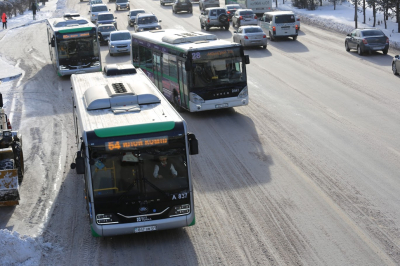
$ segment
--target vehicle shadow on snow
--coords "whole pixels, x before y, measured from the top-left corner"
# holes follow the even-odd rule
[[[199,142],[199,154],[191,157],[193,179],[196,187],[201,187],[201,190],[209,192],[231,191],[237,189],[242,189],[245,187],[257,186],[271,181],[270,168],[273,163],[271,156],[264,150],[261,139],[253,121],[247,116],[240,113],[240,108],[247,108],[245,107],[238,107],[225,109],[205,111],[193,113],[183,112],[181,114],[188,123],[189,131],[194,133]]]
[[[348,52],[347,53],[352,56],[357,57],[362,60],[365,60],[371,63],[382,66],[386,66],[390,68],[391,70],[393,56],[389,55],[390,54],[384,55],[381,51],[371,52],[371,54],[370,54],[367,52],[362,55],[358,55],[357,51],[355,50],[351,50]]]

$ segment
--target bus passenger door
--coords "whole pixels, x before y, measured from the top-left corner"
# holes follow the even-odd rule
[[[154,82],[157,87],[158,87],[161,92],[163,92],[162,80],[161,65],[161,58],[160,54],[156,53],[153,53],[153,64]]]
[[[179,84],[180,102],[181,106],[184,106],[185,108],[189,108],[188,103],[189,94],[188,89],[187,74],[185,68],[185,64],[184,62],[179,60],[178,63],[178,72]]]

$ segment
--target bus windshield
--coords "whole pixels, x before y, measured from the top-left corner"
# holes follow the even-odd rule
[[[92,61],[98,61],[100,56],[99,50],[97,44],[97,40],[96,36],[91,36],[82,38],[61,39],[57,39],[57,44],[58,56],[60,65],[67,65],[74,64],[78,62],[82,62],[83,63],[87,61],[88,63]]]
[[[246,81],[246,74],[244,73],[244,69],[242,65],[242,58],[238,57],[234,57],[232,58],[227,58],[212,60],[194,60],[193,63],[191,72],[192,74],[192,83],[194,87],[203,87],[207,86],[228,84]]]
[[[141,150],[107,151],[100,149],[92,148],[90,152],[91,162],[91,170],[94,198],[102,201],[111,199],[116,200],[124,200],[153,199],[167,197],[174,193],[178,193],[189,192],[189,187],[187,163],[186,153],[184,148],[177,149],[172,147],[161,149],[149,148]]]

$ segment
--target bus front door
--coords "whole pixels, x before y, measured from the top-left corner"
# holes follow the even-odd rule
[[[189,108],[188,103],[189,96],[188,89],[187,74],[185,68],[185,64],[184,62],[179,60],[178,63],[178,67],[179,85],[179,89],[181,106],[183,106],[187,108]]]
[[[153,54],[153,64],[154,82],[157,87],[158,87],[161,92],[163,92],[162,80],[161,65],[161,58],[160,54],[154,53]]]

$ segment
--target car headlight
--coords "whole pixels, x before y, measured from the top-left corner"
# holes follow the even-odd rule
[[[92,13],[92,17],[95,17],[97,15],[93,14]]]
[[[103,225],[106,224],[114,224],[119,223],[118,219],[115,215],[111,214],[97,214],[96,217],[96,223],[99,224]]]
[[[162,27],[158,26],[154,28],[157,30],[162,29],[160,28]]]
[[[111,48],[115,48],[115,45],[111,45]]]
[[[190,209],[190,204],[185,204],[181,205],[177,205],[173,207],[170,213],[170,217],[185,215],[189,214],[191,210]]]
[[[138,28],[138,31],[143,31],[145,29],[141,28]]]
[[[240,98],[244,98],[248,96],[248,90],[247,86],[239,93],[238,97]]]
[[[192,92],[190,94],[190,101],[194,102],[195,103],[203,103],[205,102],[204,99],[203,99],[198,95]]]

